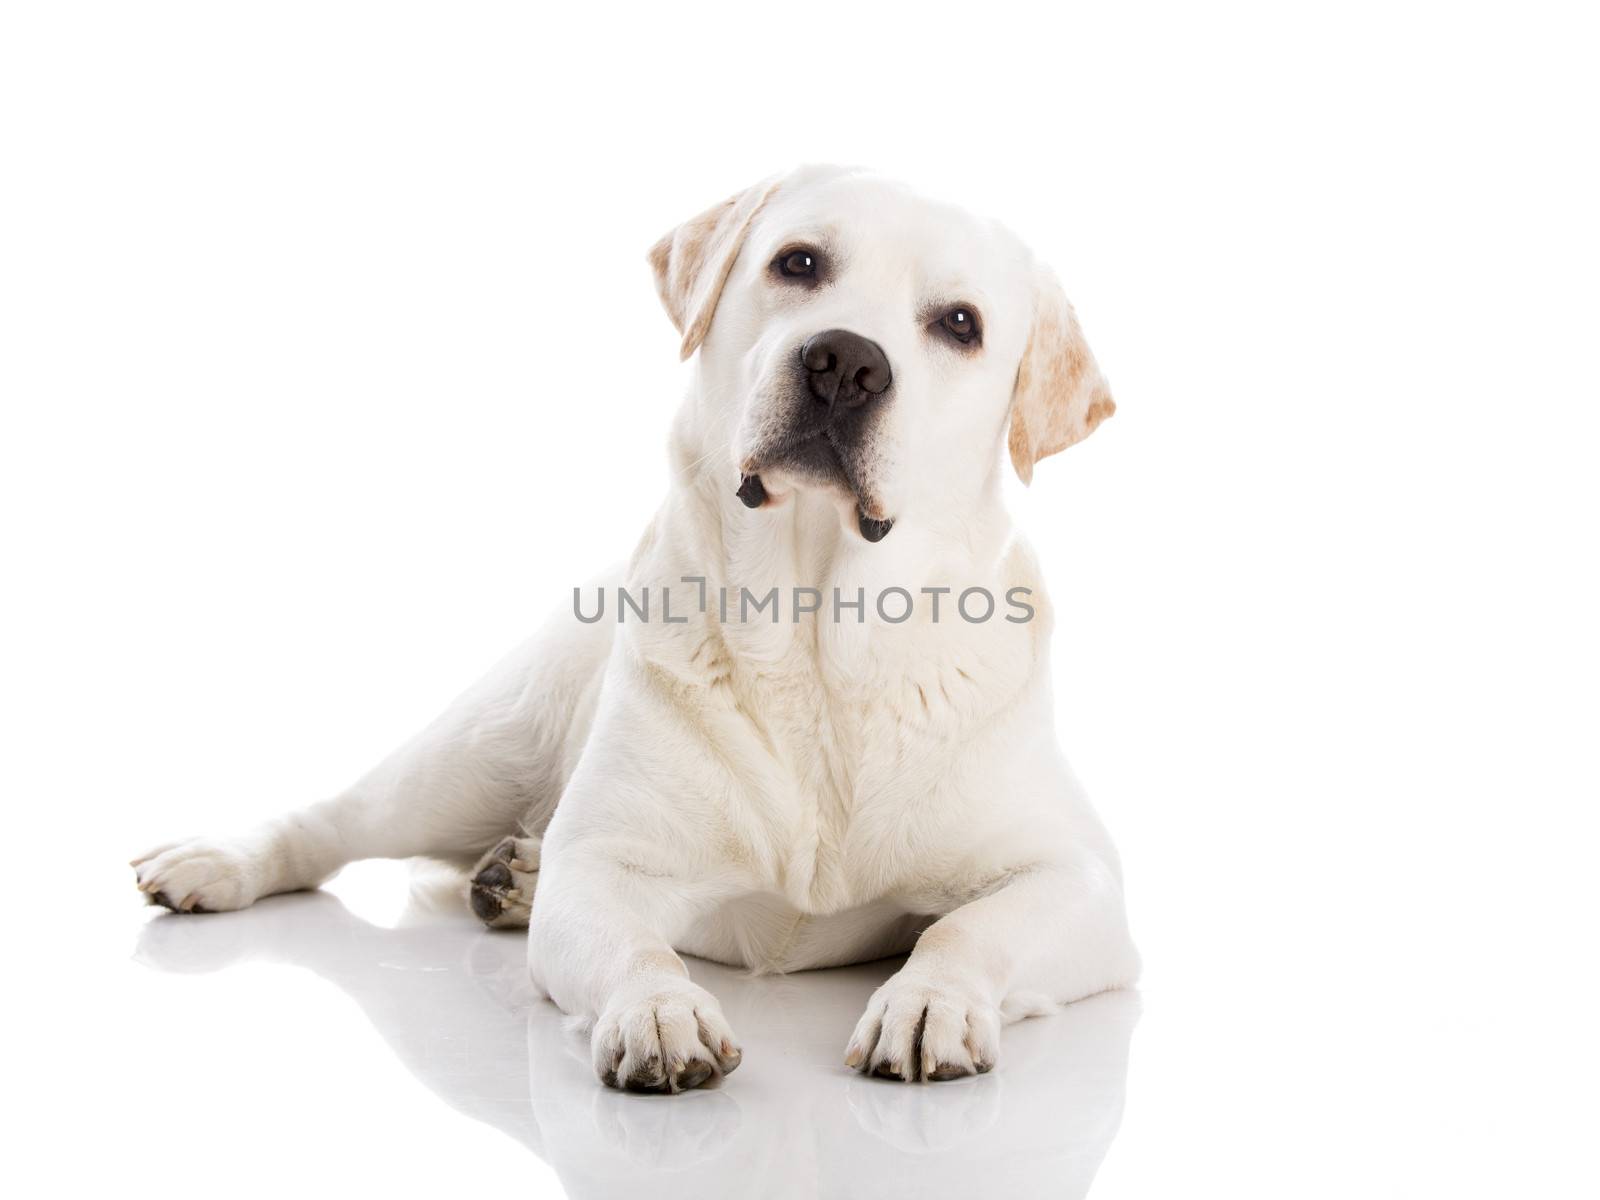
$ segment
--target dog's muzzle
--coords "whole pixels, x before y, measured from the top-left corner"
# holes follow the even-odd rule
[[[893,378],[889,358],[877,343],[851,331],[836,328],[813,335],[799,348],[798,365],[810,403],[797,396],[791,432],[776,448],[761,457],[761,466],[784,467],[804,477],[843,485],[858,500],[858,530],[867,542],[878,543],[890,532],[894,520],[871,517],[865,510],[864,479],[868,435]],[[748,508],[760,508],[768,499],[758,471],[742,475],[736,494]]]
[[[736,494],[745,506],[752,509],[759,508],[766,502],[767,494],[759,475],[743,475]],[[889,533],[893,525],[893,519],[875,519],[858,510],[858,529],[864,539],[871,543],[879,542]]]

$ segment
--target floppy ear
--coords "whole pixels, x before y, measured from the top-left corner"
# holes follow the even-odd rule
[[[1109,389],[1084,338],[1074,312],[1054,274],[1041,265],[1035,271],[1035,313],[1032,327],[1016,378],[1010,416],[1008,446],[1015,469],[1024,483],[1031,482],[1035,463],[1082,440],[1116,410]]]
[[[753,219],[776,189],[777,179],[769,179],[757,184],[678,226],[660,239],[648,252],[659,296],[671,320],[683,336],[680,357],[686,360],[703,341],[711,322],[718,300]]]

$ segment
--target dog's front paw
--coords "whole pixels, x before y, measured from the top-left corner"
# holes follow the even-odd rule
[[[484,856],[474,868],[469,897],[473,913],[490,928],[525,928],[529,922],[534,889],[540,864],[541,844],[540,838],[508,836]]]
[[[998,1010],[979,996],[975,989],[933,980],[902,969],[875,991],[846,1049],[845,1064],[867,1074],[908,1082],[947,1080],[990,1071],[997,1057],[1001,1020]]]
[[[132,860],[138,888],[147,895],[148,901],[178,912],[228,912],[249,906],[263,893],[266,873],[260,855],[245,845],[228,841],[197,839],[159,847]]]
[[[591,1046],[594,1068],[605,1085],[634,1092],[679,1093],[736,1070],[743,1056],[714,996],[689,980],[663,980],[657,977],[618,996],[601,1016],[593,1032]]]

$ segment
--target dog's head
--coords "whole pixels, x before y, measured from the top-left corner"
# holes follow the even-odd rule
[[[701,354],[702,390],[715,424],[706,435],[728,444],[729,484],[751,508],[780,503],[795,489],[817,489],[833,497],[847,526],[875,543],[900,519],[937,518],[971,501],[992,477],[1003,436],[1018,474],[1027,482],[1037,461],[1082,439],[1115,410],[1113,401],[1059,284],[1008,231],[868,174],[834,168],[807,168],[754,186],[675,228],[650,250],[662,302],[683,336],[682,355]]]

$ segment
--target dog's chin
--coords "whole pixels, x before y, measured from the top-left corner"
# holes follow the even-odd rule
[[[809,493],[828,500],[838,513],[842,527],[872,544],[882,541],[893,528],[894,518],[883,514],[881,506],[875,499],[855,491],[843,477],[843,473],[833,476],[781,466],[747,463],[735,493],[744,506],[753,509],[779,507],[795,493]]]

